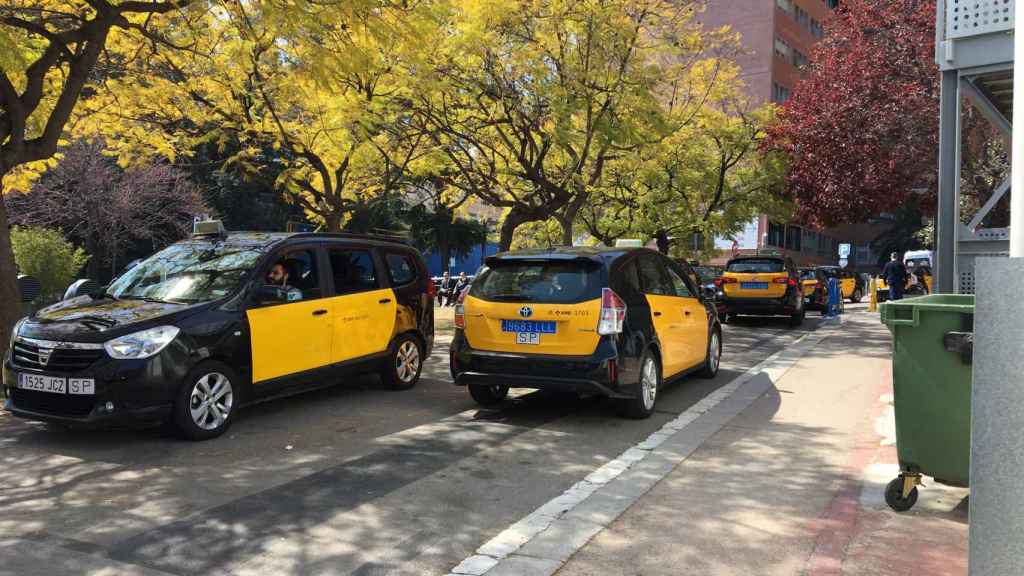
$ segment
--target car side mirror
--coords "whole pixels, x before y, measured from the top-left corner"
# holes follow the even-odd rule
[[[286,288],[281,286],[269,285],[262,285],[257,291],[257,299],[260,304],[274,304],[298,301],[302,300],[302,294],[300,290],[293,288]]]
[[[102,287],[94,281],[89,279],[80,279],[71,284],[66,290],[63,296],[62,300],[68,300],[85,295],[100,292]]]

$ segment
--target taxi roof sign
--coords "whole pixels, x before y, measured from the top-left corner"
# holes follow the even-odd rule
[[[221,220],[202,220],[196,219],[194,222],[193,235],[198,236],[214,235],[221,236],[227,235],[227,231]]]
[[[615,245],[616,248],[638,248],[643,247],[643,242],[639,239],[617,239]]]

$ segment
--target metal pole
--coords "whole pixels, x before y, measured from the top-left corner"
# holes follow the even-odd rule
[[[939,160],[938,209],[936,223],[936,293],[952,294],[955,290],[956,229],[958,225],[957,212],[958,144],[959,90],[958,73],[955,69],[941,72]]]
[[[1011,177],[1010,203],[1011,213],[1010,238],[1010,257],[1024,257],[1024,130],[1012,132]],[[1014,91],[1013,98],[1013,112],[1015,118],[1022,118],[1024,113],[1024,66],[1020,67],[1014,66],[1013,85],[1023,89]],[[1024,42],[1018,42],[1014,35],[1014,61],[1020,60],[1024,63]],[[1015,22],[1024,22],[1024,2],[1018,1],[1015,5]]]

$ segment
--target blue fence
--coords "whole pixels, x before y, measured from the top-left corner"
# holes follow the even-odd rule
[[[454,262],[450,266],[451,275],[455,275],[464,272],[468,275],[474,275],[482,263],[481,246],[477,245],[465,258],[454,258]],[[424,255],[431,276],[440,276],[443,272],[441,255],[431,252]],[[486,257],[498,253],[498,245],[493,243],[486,244]]]

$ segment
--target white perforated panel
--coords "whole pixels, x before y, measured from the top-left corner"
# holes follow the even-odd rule
[[[997,32],[1009,31],[1014,29],[1014,0],[946,0],[947,18],[947,38],[959,38]]]

